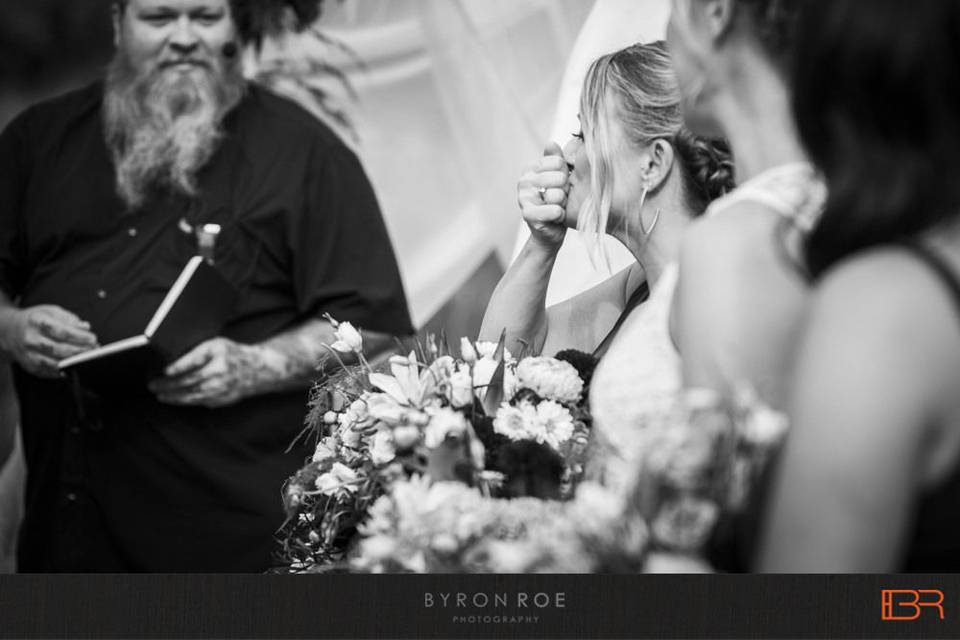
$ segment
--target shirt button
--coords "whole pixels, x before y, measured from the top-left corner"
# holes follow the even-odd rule
[[[97,297],[101,299],[105,299],[107,295],[106,291],[101,289],[97,291]]]
[[[66,497],[67,501],[72,502],[76,502],[77,498],[76,494],[72,492],[68,493],[67,493],[65,497]]]
[[[136,228],[129,228],[127,234],[131,237],[135,237],[138,233]]]

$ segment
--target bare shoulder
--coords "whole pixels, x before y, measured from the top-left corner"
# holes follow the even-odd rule
[[[722,273],[752,267],[758,262],[780,256],[777,251],[778,231],[784,223],[781,215],[763,204],[746,201],[727,207],[721,215],[705,217],[694,222],[684,237],[681,247],[681,273],[704,270],[714,274],[719,266]]]
[[[815,313],[841,313],[846,316],[871,319],[871,326],[893,328],[903,323],[914,325],[933,313],[938,319],[950,321],[954,326],[960,321],[946,288],[929,267],[905,250],[896,248],[881,248],[866,251],[835,266],[816,284],[812,308]]]
[[[748,304],[758,296],[766,300],[777,299],[782,295],[788,295],[792,300],[803,287],[801,271],[789,256],[783,235],[785,221],[782,216],[772,209],[759,203],[743,202],[725,209],[722,214],[697,220],[683,238],[680,251],[680,289],[700,298],[726,300],[738,305]]]
[[[850,355],[874,359],[881,358],[891,370],[924,369],[951,377],[960,369],[960,310],[941,280],[928,266],[905,250],[896,248],[882,248],[864,252],[839,264],[828,272],[816,286],[810,308],[808,328],[813,335],[842,337]]]

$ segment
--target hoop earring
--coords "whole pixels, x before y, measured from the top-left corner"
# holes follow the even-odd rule
[[[650,236],[653,232],[656,227],[660,217],[661,211],[660,207],[656,211],[654,219],[649,229],[645,229],[643,224],[642,215],[640,221],[641,230],[646,236]]]
[[[642,217],[642,211],[649,191],[648,187],[644,187],[640,201],[638,218],[641,230],[645,236],[649,236],[654,230],[659,220],[661,212],[660,207],[656,210],[653,222],[648,230],[645,228]]]

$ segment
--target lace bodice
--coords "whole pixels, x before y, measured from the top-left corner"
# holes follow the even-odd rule
[[[595,372],[591,387],[591,407],[594,419],[593,451],[586,474],[616,489],[627,490],[635,472],[634,453],[638,447],[644,422],[667,411],[681,389],[681,362],[669,332],[670,309],[679,274],[677,263],[669,263],[652,289],[649,300],[634,311],[623,325]],[[763,204],[794,222],[801,231],[810,231],[825,200],[825,190],[812,165],[797,163],[773,168],[756,176],[710,206],[705,215],[720,215],[732,205],[746,200]]]
[[[590,476],[613,488],[625,490],[632,477],[632,458],[629,454],[637,449],[636,435],[647,416],[664,414],[681,387],[681,363],[669,333],[669,313],[678,275],[678,264],[672,263],[667,265],[653,288],[649,299],[632,313],[622,327],[595,372],[591,386],[591,408],[594,420],[593,451],[587,472]]]

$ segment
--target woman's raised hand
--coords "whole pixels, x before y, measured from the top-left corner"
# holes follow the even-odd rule
[[[566,234],[565,215],[569,170],[561,149],[555,142],[550,142],[544,150],[544,154],[539,163],[525,172],[518,181],[518,204],[531,233],[532,239],[543,247],[553,250],[559,250]]]

